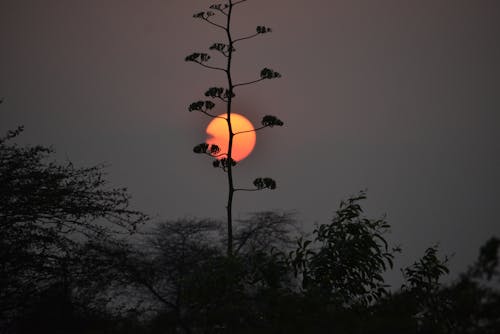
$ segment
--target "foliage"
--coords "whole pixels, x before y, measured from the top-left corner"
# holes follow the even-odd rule
[[[436,246],[428,248],[422,258],[403,270],[405,283],[401,289],[391,291],[385,283],[383,273],[392,266],[394,254],[400,250],[390,247],[384,237],[391,227],[384,219],[369,219],[362,214],[361,202],[366,196],[362,193],[342,202],[330,224],[318,225],[310,241],[298,231],[292,215],[288,213],[260,212],[239,221],[235,233],[235,252],[233,257],[226,257],[221,247],[222,231],[216,223],[199,220],[172,221],[160,224],[162,233],[156,233],[143,248],[156,250],[158,245],[163,245],[156,256],[146,255],[148,267],[137,270],[146,274],[129,277],[140,284],[140,277],[148,277],[154,289],[149,292],[152,299],[158,298],[157,291],[166,301],[163,316],[169,315],[170,322],[162,328],[189,333],[280,333],[329,332],[344,333],[484,333],[494,333],[498,328],[498,315],[487,310],[497,310],[500,294],[475,282],[470,277],[446,286],[440,281],[448,271],[447,258],[441,259]]]
[[[57,284],[62,284],[70,289],[69,282],[77,281],[78,270],[74,269],[80,266],[78,253],[81,244],[86,240],[99,240],[110,243],[116,233],[132,233],[140,223],[146,220],[145,214],[129,209],[129,196],[124,189],[107,189],[101,166],[86,168],[76,168],[70,163],[62,165],[47,160],[53,153],[51,149],[42,146],[20,147],[10,142],[23,131],[21,127],[0,138],[0,264],[0,325],[6,326],[10,320],[29,310],[33,301]]]
[[[292,248],[295,243],[295,239],[300,232],[300,230],[292,212],[284,212],[280,213],[272,211],[256,212],[250,215],[246,218],[240,218],[237,222],[235,233],[235,253],[242,253],[246,254],[250,253],[263,252],[270,253],[277,250],[285,251]]]
[[[297,250],[290,254],[296,272],[302,274],[302,286],[305,291],[323,296],[326,302],[349,306],[360,304],[365,306],[379,298],[386,293],[386,287],[382,274],[388,267],[392,268],[395,249],[390,249],[383,235],[390,227],[384,219],[369,219],[361,216],[362,210],[359,201],[367,198],[363,192],[359,195],[342,202],[330,224],[321,224],[314,231],[314,239],[305,241],[299,238]]]
[[[393,266],[394,254],[400,249],[390,247],[385,237],[391,228],[385,219],[372,219],[365,216],[361,203],[366,197],[365,192],[341,202],[330,223],[318,225],[310,236],[302,234],[292,213],[258,212],[236,221],[234,233],[234,254],[228,258],[224,248],[227,237],[219,222],[203,219],[184,219],[159,223],[153,228],[139,229],[132,239],[126,238],[147,216],[128,208],[128,196],[123,189],[107,189],[100,166],[84,169],[49,162],[52,150],[42,147],[20,147],[9,142],[21,132],[20,128],[0,140],[0,200],[0,285],[0,332],[7,333],[56,333],[325,333],[450,333],[495,334],[500,331],[500,293],[495,285],[498,272],[499,241],[493,237],[480,248],[478,260],[455,281],[444,285],[443,278],[448,272],[448,259],[440,255],[437,246],[429,247],[420,259],[403,270],[404,286],[390,290],[384,280],[384,272]]]
[[[449,311],[449,305],[450,301],[440,292],[441,287],[440,280],[444,274],[448,274],[449,271],[446,265],[449,259],[440,260],[437,255],[438,251],[437,246],[427,248],[423,257],[417,262],[403,270],[404,277],[407,283],[403,285],[403,289],[408,291],[413,300],[415,301],[418,313],[413,315],[418,319],[418,326],[425,332],[447,333],[450,329],[451,325],[448,321],[447,323],[445,314]]]
[[[477,262],[471,270],[470,274],[477,278],[484,279],[489,281],[496,277],[500,280],[500,273],[498,269],[499,259],[500,239],[492,236],[480,249],[480,254]]]

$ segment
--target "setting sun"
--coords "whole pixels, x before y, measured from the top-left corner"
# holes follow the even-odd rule
[[[237,134],[234,138],[233,144],[232,157],[235,161],[240,161],[247,157],[251,153],[255,146],[256,140],[256,134],[252,131],[254,128],[252,124],[248,119],[241,115],[232,113],[231,116],[231,122],[233,133]],[[208,136],[206,143],[210,145],[216,144],[215,145],[219,146],[221,153],[227,153],[229,136],[227,123],[226,119],[228,115],[222,114],[218,118],[214,118],[207,127],[206,132]],[[251,131],[249,132],[243,132],[245,131]]]

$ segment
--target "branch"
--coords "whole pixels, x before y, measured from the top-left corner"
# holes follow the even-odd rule
[[[223,119],[225,120],[226,118],[220,116],[216,116],[211,114],[206,111],[202,110],[198,110],[202,113],[212,118],[218,118]]]
[[[265,68],[261,71],[260,76],[260,78],[252,81],[237,84],[233,85],[233,88],[240,86],[248,85],[259,82],[265,80],[279,78],[281,77],[281,74],[273,70],[266,68]]]
[[[219,51],[224,57],[228,58],[229,56],[227,53],[222,50],[216,50]]]
[[[201,17],[203,20],[211,24],[212,25],[217,27],[221,29],[226,31],[226,27],[223,26],[212,21],[207,18],[203,17]]]
[[[249,85],[252,84],[265,80],[264,78],[259,78],[261,79],[258,79],[251,81],[243,83],[241,83],[233,85],[233,88],[241,86]]]
[[[256,189],[240,188],[236,188],[234,189],[235,193],[237,191],[242,191],[251,192],[263,190],[264,189],[260,189],[254,188]]]
[[[157,292],[151,284],[144,279],[139,279],[140,283],[146,287],[158,300],[162,302],[166,305],[170,307],[175,310],[178,310],[178,306],[164,298],[161,294]]]
[[[215,155],[208,153],[206,153],[208,156],[216,158],[222,156],[226,156],[229,154],[227,153],[222,153]]]
[[[228,102],[228,100],[220,96],[218,97],[217,98],[226,103]]]
[[[268,27],[264,26],[257,26],[256,29],[256,33],[253,34],[248,36],[236,39],[233,41],[233,45],[236,42],[243,40],[250,39],[256,37],[257,35],[269,33],[273,30],[272,29]]]
[[[255,33],[255,34],[240,38],[235,39],[233,42],[234,45],[237,42],[244,40],[250,39],[255,37],[259,35],[259,33]]]
[[[224,11],[221,9],[216,9],[224,15],[227,16],[229,15]]]
[[[233,2],[232,5],[234,6],[239,4],[243,2],[246,2],[248,0],[238,0],[240,1]]]
[[[220,12],[224,15],[227,16],[228,14],[221,8],[216,6],[212,6],[209,8],[216,10]]]
[[[251,132],[255,132],[263,129],[270,126],[267,125],[265,125],[258,128],[254,128],[256,129],[250,130],[242,131],[234,133],[234,135],[235,135]]]
[[[209,65],[205,65],[205,64],[199,61],[194,60],[193,62],[194,62],[204,67],[215,70],[219,70],[225,72],[226,72],[226,69],[225,69],[218,67],[214,67]]]
[[[272,179],[268,177],[264,177],[266,178],[259,178],[255,179],[253,183],[256,188],[251,189],[249,188],[239,188],[233,190],[235,191],[245,191],[250,192],[257,191],[265,189],[269,189],[273,190],[276,189],[276,182]]]

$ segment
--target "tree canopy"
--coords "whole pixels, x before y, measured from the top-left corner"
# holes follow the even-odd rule
[[[21,127],[0,138],[0,264],[0,325],[5,325],[19,314],[29,312],[32,302],[57,283],[75,281],[80,274],[87,277],[81,267],[81,246],[88,241],[113,243],[119,234],[130,234],[147,218],[145,214],[129,209],[129,196],[124,189],[108,189],[103,173],[103,167],[76,168],[72,163],[60,164],[50,160],[53,152],[50,148],[39,146],[21,147],[11,142],[23,131]]]

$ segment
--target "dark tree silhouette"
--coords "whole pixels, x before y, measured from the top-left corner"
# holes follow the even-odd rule
[[[403,275],[406,282],[403,286],[403,290],[407,291],[409,295],[415,303],[416,309],[416,313],[412,315],[417,319],[417,326],[420,331],[428,333],[445,333],[449,332],[452,326],[445,316],[449,308],[449,302],[446,298],[440,291],[442,287],[440,281],[444,275],[450,273],[447,266],[448,258],[441,260],[438,256],[438,249],[436,245],[427,249],[423,257],[412,265],[403,270]]]
[[[392,268],[394,252],[400,251],[396,248],[390,248],[383,234],[388,231],[391,226],[383,219],[369,219],[362,216],[362,209],[359,202],[367,197],[363,192],[356,196],[341,202],[340,206],[330,224],[321,224],[314,231],[314,240],[299,240],[297,250],[290,256],[296,272],[302,275],[302,288],[309,293],[317,294],[325,299],[325,303],[331,303],[342,306],[366,306],[383,296],[387,292],[382,275],[388,267]]]
[[[281,212],[265,211],[252,214],[245,218],[237,220],[234,238],[235,254],[243,256],[253,253],[262,252],[270,253],[274,250],[284,251],[295,247],[295,239],[301,232],[293,213],[289,212]]]
[[[237,251],[233,257],[225,256],[223,231],[219,223],[208,220],[185,219],[160,223],[158,227],[144,234],[144,242],[138,244],[106,245],[92,246],[94,252],[88,255],[95,267],[97,258],[101,260],[99,267],[105,268],[108,279],[121,282],[123,295],[134,289],[139,294],[143,306],[148,305],[156,310],[160,310],[156,319],[162,324],[164,330],[181,331],[188,333],[214,330],[217,326],[236,328],[241,325],[239,318],[253,319],[255,310],[251,302],[258,291],[281,288],[288,272],[286,261],[279,261],[278,250],[291,248],[293,233],[296,233],[295,222],[289,213],[262,212],[254,214],[240,221],[240,228],[235,230],[235,244]]]
[[[27,312],[36,299],[55,284],[63,285],[66,290],[70,290],[70,284],[82,270],[76,270],[80,265],[81,258],[79,254],[81,244],[87,240],[101,240],[101,242],[111,242],[112,236],[121,233],[129,234],[134,231],[137,225],[146,220],[146,216],[140,212],[129,209],[129,197],[124,189],[107,189],[101,166],[86,168],[76,168],[70,163],[62,165],[49,161],[52,150],[43,146],[21,147],[10,142],[23,131],[21,127],[0,139],[0,315],[0,326],[6,326],[19,315]]]
[[[213,167],[220,168],[227,174],[228,188],[228,196],[226,208],[227,216],[227,256],[233,256],[233,229],[232,210],[234,193],[238,191],[253,191],[265,189],[276,189],[276,182],[269,177],[255,179],[253,183],[255,188],[235,188],[233,169],[237,164],[233,157],[233,141],[235,136],[250,131],[237,132],[233,131],[231,120],[232,109],[236,88],[257,83],[264,80],[279,78],[281,74],[269,68],[262,69],[259,78],[249,81],[236,83],[233,76],[232,63],[237,43],[271,32],[270,28],[263,26],[257,26],[255,32],[246,36],[238,37],[233,36],[231,28],[234,10],[239,5],[248,0],[230,0],[226,3],[210,5],[210,10],[196,13],[195,17],[224,32],[226,36],[226,43],[213,43],[209,49],[220,54],[225,60],[225,66],[221,67],[214,66],[209,64],[210,54],[197,52],[185,57],[186,61],[196,63],[205,68],[224,73],[227,80],[227,87],[211,87],[205,92],[205,96],[220,101],[226,105],[226,117],[215,116],[212,112],[216,104],[210,100],[192,102],[187,110],[199,112],[211,118],[222,118],[226,120],[228,131],[228,152],[220,152],[220,148],[216,145],[200,144],[194,147],[193,152],[201,154],[206,154],[217,159],[213,163]],[[268,127],[282,126],[283,122],[275,116],[267,115],[262,118],[261,126],[251,131],[258,131]],[[222,18],[223,23],[218,22],[215,18],[218,16]]]
[[[0,333],[148,333],[334,333],[462,334],[496,334],[500,332],[499,253],[499,238],[493,237],[480,248],[478,260],[454,281],[443,282],[448,270],[448,259],[441,256],[436,246],[428,248],[420,259],[403,270],[404,285],[399,289],[389,289],[384,280],[384,272],[391,267],[396,248],[390,247],[384,235],[391,228],[385,219],[366,218],[361,205],[365,192],[341,202],[330,223],[318,225],[310,235],[301,234],[291,213],[257,212],[235,223],[233,256],[227,256],[225,229],[219,223],[208,220],[186,219],[161,223],[155,228],[136,232],[133,240],[128,237],[147,216],[129,209],[129,198],[124,189],[107,189],[101,166],[79,169],[70,164],[62,165],[50,161],[52,150],[41,146],[21,147],[12,143],[22,128],[10,132],[0,140]]]
[[[499,261],[499,256],[498,252],[500,248],[500,238],[492,237],[480,248],[480,252],[479,257],[477,261],[474,266],[470,270],[470,275],[481,279],[485,279],[489,281],[495,278],[500,282]]]

